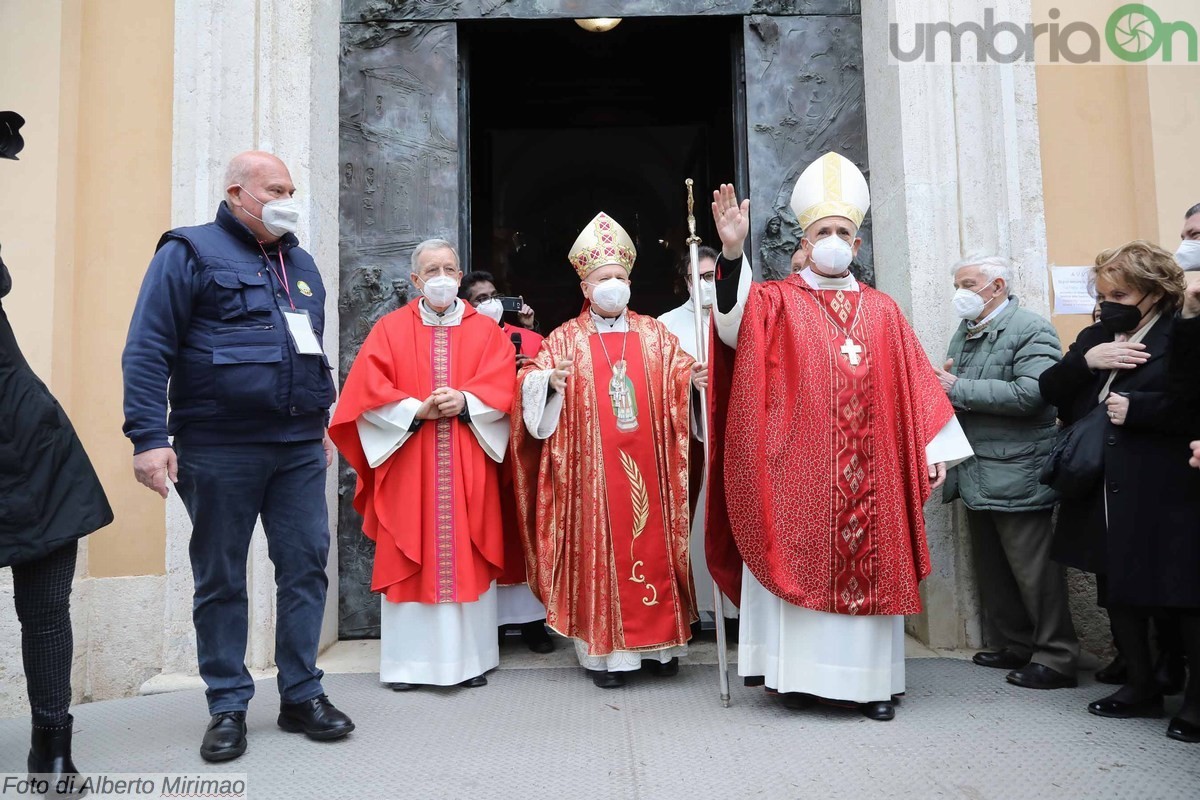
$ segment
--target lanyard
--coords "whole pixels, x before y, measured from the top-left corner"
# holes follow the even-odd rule
[[[286,292],[291,310],[296,311],[288,282],[286,268],[281,250],[278,251],[279,258],[280,272],[276,273],[270,261],[269,255],[266,252],[261,243],[259,243],[260,247],[267,261],[267,266],[268,270],[282,285]]]

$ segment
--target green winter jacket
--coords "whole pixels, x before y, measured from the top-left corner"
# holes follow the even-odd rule
[[[1056,409],[1044,401],[1037,381],[1042,372],[1062,360],[1061,346],[1055,329],[1045,318],[1021,308],[1016,296],[1010,296],[1009,305],[989,325],[982,336],[968,340],[966,322],[954,333],[947,354],[954,362],[950,371],[959,378],[948,394],[961,425],[976,455],[950,470],[943,491],[944,503],[961,498],[969,509],[1018,512],[1053,508],[1057,495],[1038,481],[1040,467],[1053,446],[1056,433]]]

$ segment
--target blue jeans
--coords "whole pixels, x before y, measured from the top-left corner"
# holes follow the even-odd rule
[[[244,663],[248,630],[246,568],[249,546],[256,519],[261,515],[277,585],[275,656],[281,702],[300,703],[322,694],[322,672],[315,666],[328,583],[325,571],[330,545],[325,488],[326,465],[321,441],[220,445],[175,445],[179,466],[177,487],[193,525],[189,550],[195,585],[193,611],[200,673],[206,684],[209,713],[245,710],[254,692],[254,683]]]

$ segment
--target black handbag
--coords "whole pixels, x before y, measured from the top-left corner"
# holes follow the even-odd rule
[[[1055,444],[1042,466],[1039,477],[1040,483],[1051,487],[1065,498],[1077,499],[1085,497],[1092,492],[1104,475],[1104,456],[1105,440],[1110,423],[1105,404],[1098,404],[1089,413],[1058,433]]]

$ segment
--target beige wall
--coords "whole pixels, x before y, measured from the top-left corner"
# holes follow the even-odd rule
[[[24,114],[26,147],[18,164],[0,163],[0,244],[14,277],[14,289],[5,305],[28,360],[67,409],[103,482],[116,515],[116,523],[88,539],[88,572],[93,578],[164,573],[164,513],[159,499],[133,481],[130,468],[131,448],[122,435],[121,347],[140,280],[159,234],[170,226],[173,4],[159,0],[7,0],[0,3],[0,31],[20,31],[20,36],[6,36],[0,55],[0,104]]]
[[[1039,66],[1037,73],[1049,263],[1057,265],[1091,265],[1099,250],[1143,237],[1173,251],[1178,245],[1185,210],[1200,200],[1200,66]],[[1087,316],[1056,316],[1054,321],[1066,346],[1090,320]]]

